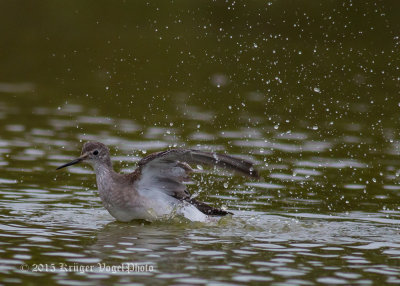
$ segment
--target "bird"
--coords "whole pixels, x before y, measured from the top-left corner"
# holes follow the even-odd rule
[[[194,198],[186,188],[185,182],[191,181],[189,175],[193,170],[189,164],[205,165],[214,166],[239,173],[254,178],[259,178],[258,172],[251,161],[241,158],[234,157],[229,155],[184,148],[171,149],[150,154],[139,161],[138,166],[133,172],[123,174],[115,172],[112,165],[109,148],[101,142],[90,141],[83,144],[81,155],[77,158],[55,169],[58,170],[82,162],[90,163],[95,172],[98,191],[103,205],[107,210],[117,221],[126,222],[137,220],[153,221],[178,215],[182,216],[191,221],[208,222],[214,217],[219,218],[226,215],[232,215],[232,213],[209,205]]]

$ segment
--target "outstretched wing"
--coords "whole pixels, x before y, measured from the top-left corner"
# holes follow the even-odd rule
[[[252,177],[258,177],[258,173],[254,167],[252,162],[241,158],[237,158],[227,155],[207,152],[189,149],[172,149],[151,154],[144,158],[139,163],[139,170],[140,174],[139,183],[141,188],[151,190],[155,189],[160,190],[169,195],[180,200],[185,200],[195,205],[199,210],[208,214],[217,214],[222,215],[222,211],[214,208],[190,198],[190,195],[183,183],[189,180],[189,175],[193,169],[187,164],[196,164],[214,166],[233,171]]]

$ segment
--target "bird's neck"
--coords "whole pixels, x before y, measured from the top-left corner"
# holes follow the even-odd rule
[[[109,161],[109,162],[93,164],[93,167],[95,172],[97,176],[101,176],[110,175],[114,172],[113,167],[111,161]]]
[[[107,180],[112,174],[114,172],[111,160],[107,160],[109,161],[96,163],[92,165],[96,174],[97,181],[102,180]]]
[[[110,192],[112,183],[113,183],[113,175],[114,171],[112,166],[111,163],[109,164],[95,164],[93,167],[96,174],[96,179],[99,192],[101,197],[103,198],[103,197],[106,193]]]
[[[105,160],[99,161],[92,161],[91,164],[96,174],[98,174],[106,172],[113,172],[113,168],[112,163],[110,158],[105,158]]]

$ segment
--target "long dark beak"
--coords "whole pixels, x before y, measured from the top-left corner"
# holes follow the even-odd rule
[[[71,161],[70,162],[60,166],[57,168],[55,169],[57,170],[76,164],[84,160],[88,157],[88,154],[83,154],[83,155]]]

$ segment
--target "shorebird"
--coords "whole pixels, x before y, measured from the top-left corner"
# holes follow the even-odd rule
[[[226,155],[190,149],[172,149],[151,154],[139,161],[138,166],[134,172],[125,174],[116,173],[113,168],[108,147],[100,142],[87,142],[83,145],[81,156],[57,168],[56,170],[82,162],[87,162],[94,168],[99,195],[105,208],[118,221],[126,222],[137,219],[151,221],[175,215],[181,215],[192,221],[209,221],[211,216],[222,216],[233,213],[210,206],[193,198],[187,190],[184,183],[190,180],[189,175],[193,170],[188,164],[195,164],[215,166],[240,173],[250,177],[258,178],[258,173],[251,161]]]

